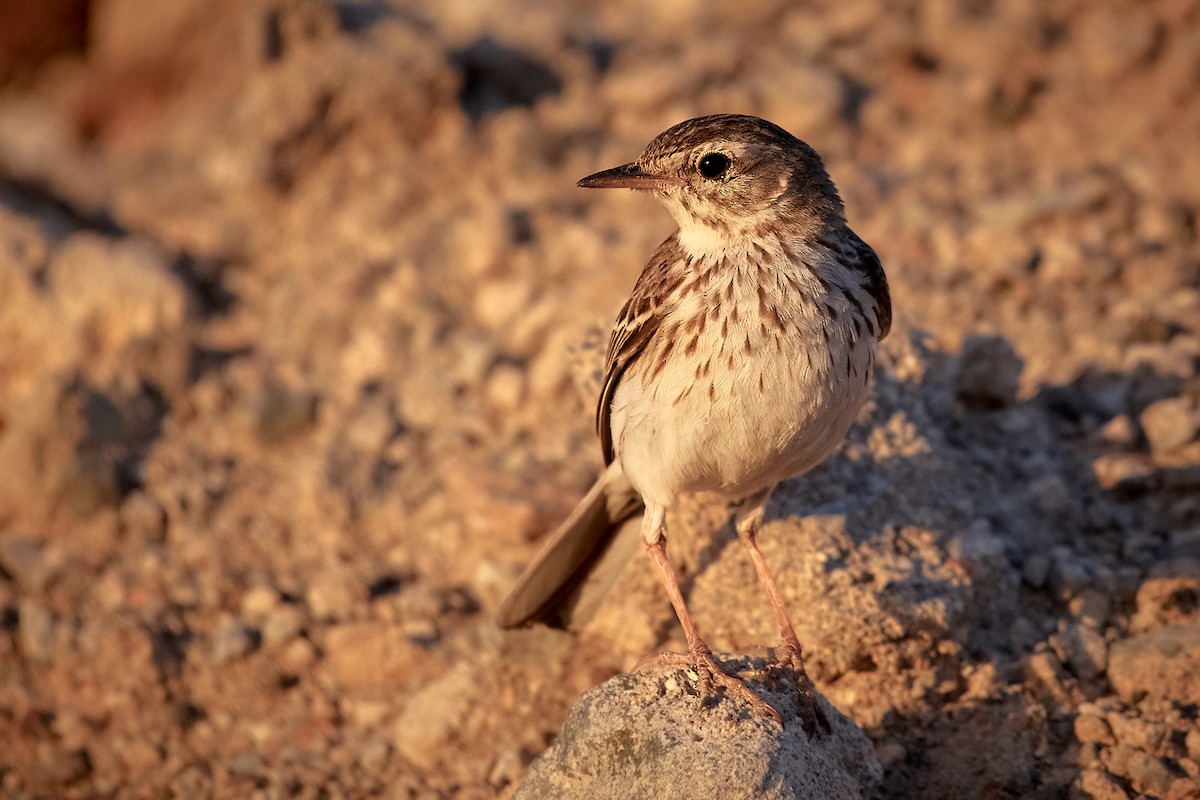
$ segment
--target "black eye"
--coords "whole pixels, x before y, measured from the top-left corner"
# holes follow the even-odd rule
[[[698,164],[698,169],[702,176],[709,179],[716,179],[721,177],[726,171],[730,165],[730,160],[726,155],[719,153],[709,153],[701,158]]]

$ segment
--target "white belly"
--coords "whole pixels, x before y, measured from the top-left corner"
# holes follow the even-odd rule
[[[811,469],[837,448],[867,396],[874,340],[856,336],[851,327],[826,320],[812,308],[797,310],[782,337],[769,326],[767,334],[752,308],[722,338],[712,324],[691,353],[677,342],[666,365],[652,380],[647,374],[663,341],[655,341],[622,378],[613,399],[612,423],[616,454],[630,480],[648,502],[670,506],[679,491],[715,491],[737,499]],[[821,327],[831,332],[828,346]]]

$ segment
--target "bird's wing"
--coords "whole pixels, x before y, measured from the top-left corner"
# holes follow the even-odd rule
[[[596,412],[596,425],[606,464],[611,464],[615,456],[611,427],[611,404],[619,382],[627,369],[644,351],[660,330],[667,313],[665,304],[686,274],[685,254],[675,234],[660,245],[641,274],[628,300],[620,312],[609,342],[606,359],[604,382]]]
[[[858,272],[863,276],[863,286],[874,302],[879,329],[878,337],[881,341],[891,329],[892,311],[890,295],[887,279],[880,260],[874,250],[864,241],[851,232],[851,246],[845,266]]]

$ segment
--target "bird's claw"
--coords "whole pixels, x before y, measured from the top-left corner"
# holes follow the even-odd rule
[[[779,666],[790,672],[797,691],[797,710],[804,730],[809,739],[815,738],[819,730],[825,734],[831,733],[831,725],[821,706],[816,700],[817,694],[815,686],[805,668],[802,650],[798,642],[785,642],[783,649],[783,657],[778,660]]]
[[[747,704],[758,714],[769,717],[782,726],[782,718],[779,712],[749,688],[742,679],[727,672],[713,656],[710,650],[697,648],[686,653],[663,653],[659,658],[659,662],[667,666],[693,669],[697,676],[698,691],[702,699],[706,700],[715,694],[715,685],[723,688],[726,694]]]

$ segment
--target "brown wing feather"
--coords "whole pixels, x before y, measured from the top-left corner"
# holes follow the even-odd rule
[[[865,278],[863,286],[873,299],[880,330],[879,339],[885,338],[890,330],[892,319],[892,310],[888,282],[881,263],[875,251],[865,242],[856,235],[851,233],[852,250],[858,261],[856,268]]]
[[[626,370],[645,350],[660,330],[667,312],[664,305],[686,274],[686,264],[684,254],[676,236],[673,235],[660,245],[641,274],[630,296],[618,317],[609,344],[606,359],[604,383],[596,411],[596,425],[606,464],[611,464],[616,456],[611,429],[611,404],[618,385]]]

